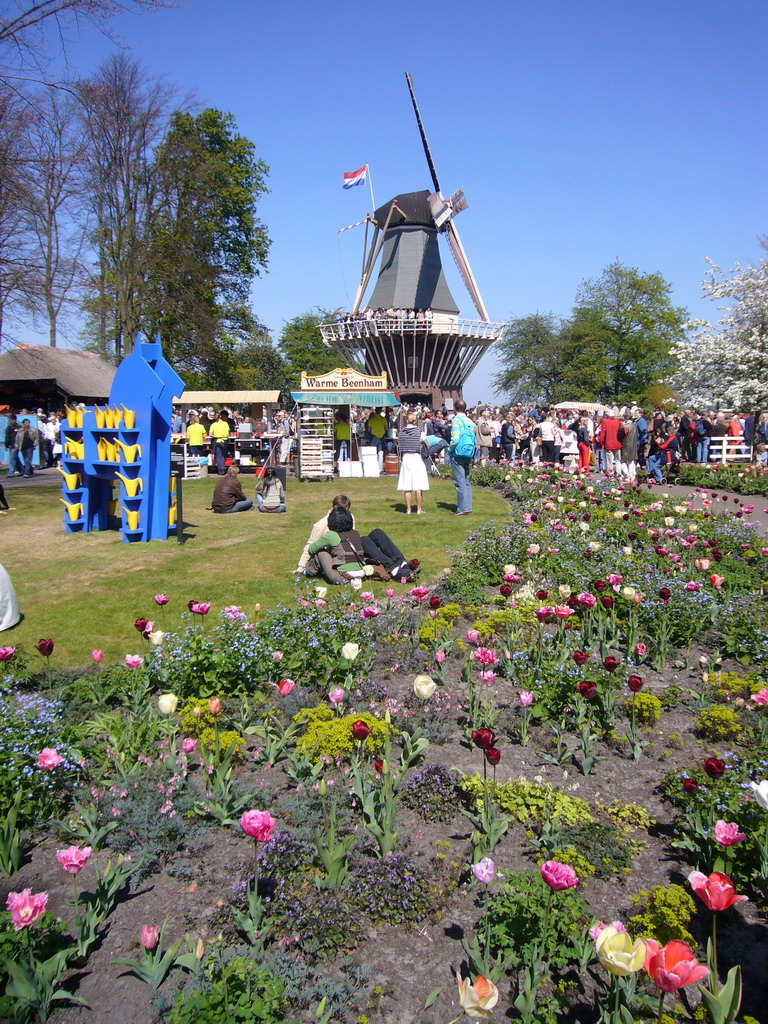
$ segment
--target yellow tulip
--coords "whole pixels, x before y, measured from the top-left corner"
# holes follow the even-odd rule
[[[645,942],[641,939],[633,941],[627,932],[619,932],[614,926],[608,926],[601,931],[596,940],[597,955],[601,964],[609,973],[624,977],[636,972],[643,968],[647,954],[647,948]]]
[[[479,974],[473,985],[468,978],[463,980],[459,974],[456,975],[459,990],[459,1003],[466,1013],[471,1017],[491,1020],[493,1016],[490,1011],[498,1003],[499,995],[497,987]]]

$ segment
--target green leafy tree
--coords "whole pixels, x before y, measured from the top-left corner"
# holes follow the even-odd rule
[[[562,352],[567,328],[564,322],[551,313],[546,314],[537,313],[510,321],[495,351],[501,368],[493,379],[494,387],[508,395],[513,402],[550,402],[553,398],[562,374]]]
[[[616,261],[604,270],[600,277],[583,282],[577,295],[574,319],[580,321],[585,329],[580,333],[584,344],[603,346],[605,367],[608,377],[600,397],[625,402],[644,398],[650,389],[673,372],[677,364],[671,348],[685,338],[685,326],[689,318],[688,310],[673,305],[670,298],[671,287],[659,273],[643,274]]]
[[[278,390],[282,392],[289,390],[288,370],[284,359],[273,345],[265,328],[262,333],[257,334],[252,338],[238,345],[233,354],[232,386],[236,389]]]
[[[148,294],[145,309],[145,327],[150,333],[160,330],[167,356],[181,374],[200,374],[214,384],[222,382],[237,344],[250,338],[256,323],[247,303],[253,278],[266,268],[270,241],[266,228],[257,218],[257,204],[266,189],[267,165],[256,157],[254,143],[237,133],[233,116],[209,107],[196,116],[179,111],[173,115],[169,129],[157,152],[157,211],[153,225],[148,264]]]
[[[288,379],[292,388],[299,388],[301,371],[313,374],[321,374],[329,372],[342,364],[343,356],[335,349],[323,342],[318,325],[335,319],[337,314],[317,308],[299,315],[286,322],[280,336],[278,347],[286,363]]]

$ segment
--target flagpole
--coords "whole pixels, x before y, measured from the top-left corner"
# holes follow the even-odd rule
[[[370,167],[367,163],[366,166],[368,173],[368,179],[371,197],[372,203],[372,215],[374,211],[375,213],[376,206],[373,193],[371,172],[370,171]]]

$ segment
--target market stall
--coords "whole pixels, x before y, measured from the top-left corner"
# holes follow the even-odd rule
[[[338,368],[324,375],[301,374],[300,390],[290,394],[296,404],[297,448],[294,466],[297,478],[303,479],[333,477],[335,449],[334,414],[344,408],[350,425],[349,458],[339,461],[339,476],[363,476],[367,453],[359,449],[351,424],[353,407],[382,408],[394,407],[400,404],[393,394],[388,391],[387,375],[369,376],[352,369]],[[367,459],[370,471],[364,475],[378,475],[378,460]]]

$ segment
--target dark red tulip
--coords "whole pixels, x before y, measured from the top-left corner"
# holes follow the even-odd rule
[[[632,532],[628,533],[628,538],[630,541],[634,541],[637,539],[637,535],[635,532]]]
[[[670,590],[666,587],[662,587],[658,592],[659,596],[664,603],[667,603],[670,599],[672,595]]]
[[[699,787],[699,783],[695,780],[691,778],[686,778],[683,782],[683,788],[687,793],[692,794],[696,793]]]
[[[590,701],[594,699],[597,695],[597,688],[595,683],[590,680],[584,680],[577,685],[577,690],[584,699]]]
[[[381,774],[383,767],[383,759],[375,759],[374,762],[374,768],[377,773]]]
[[[485,750],[493,747],[496,737],[494,731],[487,728],[479,728],[471,733],[472,740],[477,747]]]
[[[48,638],[38,640],[35,646],[39,653],[45,657],[50,657],[52,654],[55,646],[52,638]]]
[[[595,580],[593,583],[594,588],[599,592],[601,592],[605,589],[606,585],[605,581],[601,580]]]
[[[702,764],[703,769],[709,778],[714,779],[720,778],[725,770],[725,762],[719,758],[713,757],[708,757]]]
[[[495,766],[500,762],[501,754],[497,748],[491,747],[484,750],[485,757],[488,763]]]
[[[511,595],[512,591],[511,585],[506,584],[502,584],[499,589],[501,596],[507,598]]]
[[[537,590],[535,595],[538,600],[546,600],[548,596],[548,590],[544,589]]]
[[[587,651],[578,650],[573,652],[570,656],[577,666],[581,667],[585,664],[589,656]]]
[[[580,603],[576,595],[571,595],[566,602],[568,606],[573,609],[577,609]]]
[[[635,693],[640,691],[645,683],[642,678],[636,675],[630,675],[628,679],[628,686],[631,692]]]
[[[429,600],[429,606],[433,611],[440,607],[441,603],[440,598],[436,596],[432,596]]]
[[[718,562],[722,561],[723,557],[722,553],[718,551],[713,551],[712,554],[713,559],[717,562]]]
[[[371,726],[362,720],[356,720],[351,727],[352,734],[355,739],[361,742],[363,741],[368,737],[372,730]]]
[[[415,558],[416,559],[412,559],[408,562],[408,566],[412,571],[417,569],[420,565],[420,560]]]
[[[615,671],[618,666],[619,662],[615,657],[611,656],[607,656],[603,661],[603,665],[605,669],[609,672]]]
[[[199,604],[199,602],[195,600],[190,600],[187,604],[188,609],[191,613],[193,610],[193,606],[195,606]]]
[[[137,631],[141,633],[145,631],[147,624],[148,620],[144,617],[140,617],[135,620],[134,625]]]
[[[604,608],[609,609],[613,606],[614,602],[613,596],[605,594],[601,596],[600,601]]]

